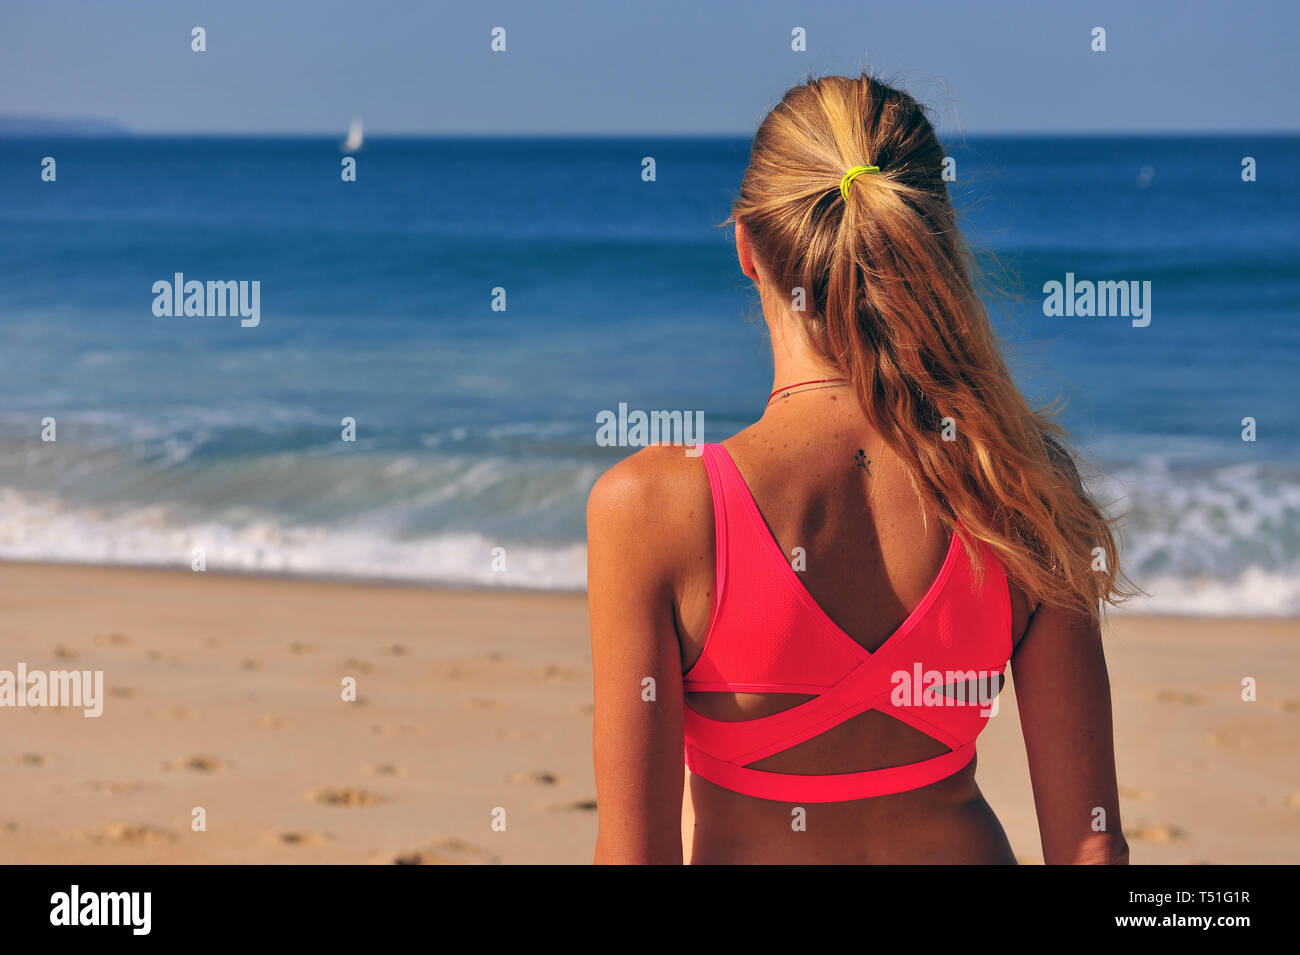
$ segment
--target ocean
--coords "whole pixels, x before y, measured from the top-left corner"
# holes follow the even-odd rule
[[[567,590],[584,586],[584,500],[596,476],[634,448],[598,444],[598,416],[625,408],[702,414],[705,441],[721,441],[760,416],[771,379],[756,297],[738,271],[724,220],[747,160],[747,138],[371,139],[357,155],[357,181],[343,183],[336,139],[0,138],[0,559],[191,566],[198,547],[208,570]],[[1034,401],[1065,400],[1061,419],[1104,475],[1095,491],[1122,513],[1122,555],[1129,574],[1151,595],[1129,606],[1150,613],[1300,615],[1300,137],[976,137],[947,144],[957,172],[952,192],[973,244],[996,268],[989,306],[1020,384]],[[155,283],[185,280],[259,283],[258,318],[155,315]],[[1045,315],[1045,283],[1138,282],[1147,317]],[[42,158],[54,158],[56,181],[42,182]],[[656,180],[642,181],[642,158],[654,157]],[[1253,157],[1256,181],[1242,181],[1243,157]],[[1254,441],[1242,440],[1244,419],[1254,419]]]

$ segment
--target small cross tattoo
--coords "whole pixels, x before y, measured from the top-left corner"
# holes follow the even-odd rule
[[[857,466],[867,471],[868,475],[872,477],[870,470],[870,460],[865,458],[865,453],[863,449],[859,449],[856,454],[855,458],[855,462]]]

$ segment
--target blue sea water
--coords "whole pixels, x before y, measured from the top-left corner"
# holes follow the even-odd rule
[[[554,588],[584,585],[584,498],[597,475],[632,449],[597,445],[597,414],[619,408],[703,411],[706,441],[720,441],[759,416],[772,376],[755,297],[736,267],[725,219],[748,156],[746,139],[377,139],[357,154],[357,182],[341,182],[339,144],[331,139],[0,138],[0,558],[187,565],[200,547],[210,569]],[[949,143],[958,175],[952,191],[974,245],[995,258],[1002,293],[988,300],[1021,387],[1036,401],[1065,398],[1064,420],[1104,475],[1096,490],[1123,513],[1123,554],[1131,576],[1152,595],[1134,609],[1201,614],[1300,614],[1300,325],[1300,137],[992,138]],[[152,286],[180,272],[188,279],[260,281],[260,324],[245,328],[236,317],[156,317]],[[1044,315],[1043,284],[1075,279],[1151,281],[1151,322]],[[56,158],[57,181],[41,182],[41,159]],[[641,181],[642,157],[656,158],[657,181]],[[43,418],[57,420],[57,442],[41,441]],[[1258,181],[1241,180],[1244,156],[1256,159]],[[340,440],[344,417],[356,419],[356,442]],[[1256,419],[1257,441],[1241,440],[1244,417]],[[504,547],[506,572],[494,571],[493,548]],[[494,288],[505,289],[505,311],[493,310]]]

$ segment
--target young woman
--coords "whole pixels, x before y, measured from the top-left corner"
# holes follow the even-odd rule
[[[1108,679],[1099,631],[1100,604],[1122,597],[1109,521],[1084,492],[1057,427],[1029,407],[1010,377],[971,278],[971,264],[942,177],[943,151],[925,112],[910,96],[865,76],[824,78],[791,89],[759,127],[733,216],[740,267],[757,286],[772,343],[775,389],[760,420],[719,446],[646,448],[616,465],[595,484],[588,505],[590,626],[595,677],[595,765],[599,812],[597,863],[681,863],[684,753],[695,817],[692,863],[1015,863],[1005,832],[975,783],[975,738],[996,709],[993,694],[1011,662],[1046,863],[1126,863],[1128,850],[1120,827]]]

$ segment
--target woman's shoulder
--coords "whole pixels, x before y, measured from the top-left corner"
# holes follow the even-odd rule
[[[657,580],[670,592],[679,593],[714,549],[714,520],[709,479],[699,452],[678,446],[649,446],[615,464],[595,482],[587,503],[588,572],[593,561],[614,562],[652,587]]]
[[[623,459],[604,472],[594,483],[588,499],[588,515],[616,512],[636,512],[647,518],[651,509],[669,516],[685,507],[689,513],[691,506],[709,498],[708,478],[702,461],[702,446],[658,444],[648,446]]]

